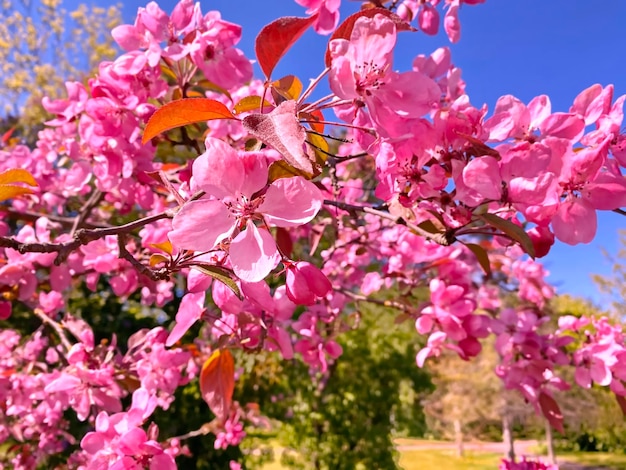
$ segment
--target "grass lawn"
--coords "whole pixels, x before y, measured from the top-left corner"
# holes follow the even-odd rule
[[[464,457],[458,457],[453,449],[445,448],[450,444],[440,441],[428,441],[433,447],[428,449],[410,450],[401,451],[399,463],[402,470],[496,470],[502,458],[501,454],[477,451],[467,451]],[[589,470],[593,469],[614,470],[626,470],[626,455],[622,454],[578,452],[569,452],[567,453],[557,453],[557,459],[561,464],[565,461],[578,463],[582,465],[588,466]],[[262,470],[287,470],[287,467],[282,466],[278,461],[263,465]],[[396,441],[398,445],[410,445],[419,442],[423,443],[427,441],[410,439]],[[274,450],[277,458],[281,451],[280,447],[276,446]]]
[[[401,452],[400,465],[402,469],[407,470],[496,470],[501,460],[501,456],[497,454],[472,452],[467,452],[465,456],[461,458],[456,455],[454,451],[446,450],[413,450]]]
[[[574,462],[594,468],[602,469],[621,470],[626,469],[626,454],[619,454],[600,452],[570,452],[568,453],[557,454],[557,459],[559,462],[566,461]]]

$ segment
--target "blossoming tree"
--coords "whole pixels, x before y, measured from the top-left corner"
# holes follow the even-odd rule
[[[337,335],[354,326],[361,302],[378,303],[398,312],[397,321],[413,322],[426,343],[416,356],[416,368],[448,349],[467,361],[481,353],[481,340],[493,334],[500,361],[495,372],[507,388],[516,390],[558,430],[563,419],[553,393],[570,387],[557,373],[557,366],[573,366],[578,387],[609,386],[625,410],[626,347],[620,326],[606,318],[560,317],[557,329],[546,328],[545,302],[554,294],[537,259],[548,253],[556,238],[571,245],[592,241],[597,231],[596,210],[620,211],[626,204],[626,184],[620,168],[626,164],[626,138],[621,133],[624,96],[613,98],[613,86],[594,85],[578,94],[567,111],[553,111],[548,96],[538,96],[526,104],[511,95],[500,97],[493,111],[472,105],[447,47],[415,57],[412,70],[395,71],[392,60],[398,34],[436,34],[440,20],[451,42],[460,40],[459,9],[482,0],[366,1],[361,11],[339,22],[340,0],[298,0],[308,16],[279,18],[258,32],[255,57],[265,77],[254,79],[250,60],[237,47],[242,29],[188,0],[182,0],[169,15],[153,2],[140,9],[134,24],[116,27],[111,33],[125,53],[112,62],[103,62],[89,83],[67,82],[67,98],[42,100],[54,117],[40,133],[35,149],[3,138],[0,150],[1,252],[0,349],[0,440],[13,444],[0,457],[16,468],[34,468],[73,445],[68,468],[176,468],[176,457],[187,450],[179,437],[161,436],[152,414],[171,407],[176,389],[196,379],[215,419],[189,435],[212,432],[217,448],[238,444],[258,415],[233,399],[236,371],[232,351],[275,351],[287,360],[297,356],[322,377],[342,354]],[[125,345],[112,338],[97,343],[87,315],[75,316],[67,296],[78,284],[94,291],[103,280],[120,300],[140,292],[143,304],[161,306],[180,297],[177,313],[156,329],[135,331]],[[308,28],[330,35],[319,75],[306,88],[296,76],[272,77],[276,64]],[[14,310],[26,310],[42,324],[27,334],[10,327]],[[69,410],[92,430],[83,435],[70,435],[64,414]],[[315,97],[315,86],[327,79],[331,94]],[[418,300],[417,289],[429,288],[428,302]],[[384,290],[397,293],[393,300],[376,295]],[[190,338],[189,329],[200,324],[200,336]],[[513,306],[506,301],[512,291],[519,299]]]

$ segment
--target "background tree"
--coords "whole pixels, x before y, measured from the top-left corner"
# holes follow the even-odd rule
[[[106,8],[81,4],[71,12],[63,8],[62,0],[11,0],[0,3],[0,99],[2,106],[0,110],[0,133],[4,133],[10,127],[16,126],[25,138],[32,140],[44,121],[50,118],[41,105],[41,101],[44,96],[54,99],[65,95],[64,82],[68,80],[82,81],[95,70],[100,62],[113,59],[119,52],[109,31],[121,23],[121,14],[119,6],[112,5]]]

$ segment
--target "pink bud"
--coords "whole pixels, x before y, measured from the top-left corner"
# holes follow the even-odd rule
[[[332,287],[331,283],[320,269],[308,262],[297,262],[288,267],[286,277],[287,294],[290,300],[297,304],[304,305],[311,305],[315,303],[317,297],[323,297],[328,294]]]
[[[7,320],[11,315],[12,311],[12,307],[11,303],[3,301],[0,301],[0,320]]]
[[[429,4],[425,4],[423,8],[419,11],[418,16],[418,23],[421,30],[425,33],[429,35],[436,35],[438,31],[439,25],[440,20],[438,11]]]
[[[555,239],[554,235],[548,227],[540,227],[538,226],[533,228],[527,232],[529,237],[530,238],[534,248],[536,258],[541,258],[548,254],[552,245],[554,244]]]

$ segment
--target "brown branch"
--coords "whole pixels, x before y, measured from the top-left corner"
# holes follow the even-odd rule
[[[456,239],[452,233],[447,232],[434,234],[425,230],[414,224],[407,221],[403,218],[398,216],[395,216],[387,212],[367,206],[361,206],[330,200],[325,200],[324,204],[337,207],[343,210],[354,213],[361,212],[375,215],[383,219],[389,220],[399,225],[403,225],[405,226],[414,233],[443,246],[450,246]]]
[[[81,246],[109,235],[117,235],[129,233],[134,230],[162,219],[173,217],[173,212],[169,210],[158,214],[150,216],[119,226],[103,228],[85,229],[79,229],[74,235],[73,240],[59,243],[40,242],[28,243],[21,242],[9,237],[0,237],[0,247],[10,248],[22,253],[58,253],[54,262],[57,266],[64,262],[70,254]]]
[[[42,320],[42,322],[52,327],[55,331],[59,337],[61,342],[68,352],[72,346],[65,334],[62,325],[52,319],[44,312],[40,308],[35,308],[34,311],[35,315]]]
[[[368,297],[360,294],[356,294],[350,291],[343,289],[337,289],[337,291],[356,301],[366,302],[382,306],[396,309],[408,314],[413,315],[417,312],[406,305],[396,301],[388,300],[381,300]]]
[[[11,218],[17,220],[24,220],[30,222],[36,222],[39,218],[44,217],[63,226],[70,228],[72,227],[75,221],[75,217],[67,217],[50,214],[46,214],[29,211],[20,211],[7,207],[2,209],[2,211],[6,211],[7,215]],[[107,228],[111,226],[103,223],[88,222],[84,222],[83,226],[90,229],[95,228]]]
[[[119,234],[118,237],[119,257],[127,261],[141,274],[154,281],[169,279],[170,275],[166,269],[154,270],[143,264],[134,257],[126,248],[126,234]]]
[[[70,233],[72,237],[80,227],[83,225],[84,221],[88,218],[92,211],[101,201],[104,195],[101,191],[96,189],[91,195],[90,197],[84,204],[79,211],[78,215],[75,217]]]

